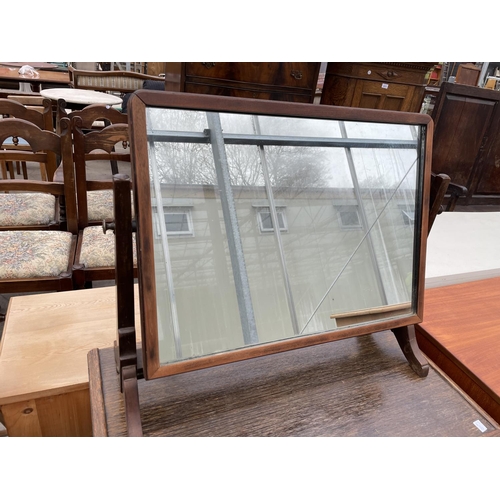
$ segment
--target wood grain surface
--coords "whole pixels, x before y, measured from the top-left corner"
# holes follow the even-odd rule
[[[420,378],[409,367],[392,333],[385,331],[374,334],[211,368],[150,381],[139,380],[139,390],[144,436],[483,436],[474,422],[479,420],[486,428],[485,435],[499,428],[433,367],[427,378]],[[123,405],[112,349],[106,348],[93,352],[99,356],[99,369],[90,373],[91,387],[91,406],[102,396],[104,400],[104,425],[109,436],[125,436]],[[92,392],[92,378],[101,376],[96,386],[102,383],[102,395]]]
[[[93,289],[12,297],[8,309],[0,349],[0,405],[8,404],[35,398],[52,396],[88,388],[88,377],[87,354],[92,348],[112,346],[116,336],[116,287],[103,287]],[[138,339],[140,334],[138,299],[136,295],[136,320],[138,327]]]
[[[493,278],[425,290],[425,301],[424,322],[416,327],[418,343],[422,350],[498,422],[500,418],[500,372],[498,360],[500,353],[500,278]]]

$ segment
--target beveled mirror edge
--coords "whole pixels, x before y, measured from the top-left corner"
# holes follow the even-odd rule
[[[425,273],[425,262],[430,191],[430,182],[433,122],[430,116],[422,114],[307,104],[271,101],[160,91],[138,90],[129,101],[129,122],[131,142],[131,159],[137,222],[138,267],[144,373],[145,379],[153,379],[296,349],[415,324],[422,322]],[[421,229],[419,253],[419,267],[416,298],[414,305],[415,314],[384,321],[368,323],[346,328],[237,349],[233,351],[214,354],[164,365],[160,365],[159,354],[154,265],[152,242],[152,220],[150,211],[140,211],[139,206],[150,206],[148,147],[146,137],[146,107],[168,107],[208,110],[217,109],[224,112],[319,118],[339,120],[405,124],[425,126],[425,149],[421,218]],[[292,107],[293,113],[287,112]],[[143,237],[148,232],[149,238]]]

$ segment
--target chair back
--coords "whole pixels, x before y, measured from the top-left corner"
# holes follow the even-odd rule
[[[10,98],[6,99],[0,99],[0,116],[23,119],[36,125],[43,130],[53,131],[52,104],[50,99],[43,98],[40,111],[40,107],[37,103],[37,109],[34,109],[13,99]]]
[[[44,130],[33,123],[23,119],[15,118],[0,119],[0,161],[3,165],[7,162],[34,162],[40,164],[42,179],[52,181],[57,167],[57,159],[60,154],[60,139],[58,135],[50,131]]]
[[[65,99],[58,99],[56,117],[56,121],[57,125],[62,117],[66,117],[70,119],[77,116],[81,117],[81,127],[84,129],[95,129],[102,128],[107,125],[117,123],[128,123],[128,118],[127,114],[123,113],[116,109],[108,105],[98,104],[89,105],[81,110],[73,111],[69,113],[66,111],[67,105]],[[99,122],[104,122],[99,127],[95,124]],[[57,129],[59,129],[58,124]]]
[[[125,162],[130,163],[130,153],[128,148],[129,130],[127,123],[118,123],[107,126],[100,130],[86,132],[83,127],[83,119],[79,116],[74,116],[71,120],[71,125],[73,144],[73,150],[72,157],[70,148],[66,148],[63,152],[67,163],[72,162],[74,167],[79,230],[89,226],[88,192],[93,191],[112,190],[112,174],[111,170],[98,175],[92,179],[88,178],[87,163],[95,160],[109,162]],[[128,147],[123,153],[119,150],[123,145]]]
[[[74,186],[70,183],[53,182],[53,175],[57,166],[55,158],[63,156],[62,137],[53,132],[44,130],[25,120],[14,118],[7,118],[0,121],[0,145],[8,138],[13,136],[24,140],[27,145],[22,151],[16,151],[12,149],[0,150],[0,161],[26,161],[40,163],[46,169],[48,181],[24,179],[16,179],[0,180],[0,191],[4,193],[25,192],[34,192],[49,193],[59,197],[63,197],[64,217],[69,231],[76,234],[77,230],[76,203]],[[69,133],[69,127],[64,132],[65,138]],[[71,182],[71,172],[68,172],[69,179]],[[36,228],[44,228],[37,226]]]

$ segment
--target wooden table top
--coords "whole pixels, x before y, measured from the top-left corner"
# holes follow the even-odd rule
[[[425,339],[429,346],[434,348],[451,363],[450,367],[454,372],[466,375],[467,384],[475,384],[480,391],[482,399],[488,395],[490,407],[488,410],[492,417],[500,421],[500,371],[499,367],[500,349],[500,277],[425,290],[424,309],[424,320],[417,328],[417,333]],[[440,362],[442,358],[436,358],[436,362]],[[452,372],[446,371],[452,376]]]
[[[349,339],[149,381],[139,379],[139,395],[144,436],[376,436],[482,436],[495,433],[498,428],[432,365],[426,378],[420,378],[410,369],[392,332],[384,331],[371,335]],[[113,348],[93,349],[89,354],[90,390],[94,429],[105,429],[104,435],[115,436],[127,435],[122,396],[115,367]],[[484,425],[484,433],[478,428]]]
[[[33,398],[54,395],[88,387],[88,377],[87,354],[92,348],[112,346],[116,336],[116,288],[113,286],[64,292],[17,296],[10,299],[0,346],[0,404],[7,404]],[[139,304],[136,293],[136,312],[138,340],[140,337]]]
[[[19,68],[17,67],[12,68],[8,67],[0,66],[0,79],[14,80],[20,82],[27,81],[31,82],[52,83],[60,83],[69,84],[69,73],[61,71],[37,70],[38,76],[32,77],[19,74]]]
[[[119,97],[108,93],[82,89],[64,88],[57,88],[53,89],[42,89],[39,93],[43,96],[53,100],[64,99],[67,103],[84,104],[98,104],[117,105],[122,103],[122,99]]]
[[[0,62],[0,66],[15,67],[19,68],[26,65],[30,66],[36,69],[44,69],[48,70],[52,69],[56,69],[59,67],[55,64],[46,62]]]

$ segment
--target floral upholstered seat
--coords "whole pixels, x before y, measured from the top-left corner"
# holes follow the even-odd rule
[[[89,268],[115,267],[115,236],[113,232],[109,230],[105,235],[101,226],[87,226],[81,234],[82,242],[79,263]],[[133,258],[134,266],[137,266],[137,258],[135,233],[133,233]]]
[[[34,278],[47,277],[56,277],[70,268],[71,247],[74,236],[69,232],[57,231],[0,231],[0,275],[0,279]]]
[[[98,191],[88,191],[87,194],[88,218],[89,221],[101,221],[105,219],[114,219],[113,198],[113,194],[112,190],[100,190]],[[132,201],[132,217],[134,217],[134,213],[133,200]]]
[[[56,198],[54,195],[45,193],[13,193],[0,193],[0,226],[18,226],[41,225],[48,225],[56,220]]]

